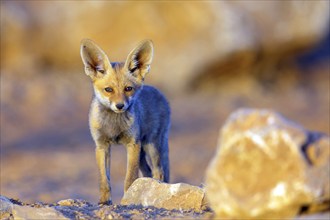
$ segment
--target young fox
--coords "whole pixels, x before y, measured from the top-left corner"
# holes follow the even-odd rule
[[[85,69],[85,73],[91,78],[94,89],[94,97],[91,106],[89,117],[89,123],[92,137],[96,145],[96,159],[100,176],[100,203],[111,203],[110,170],[110,149],[112,144],[122,144],[126,146],[127,152],[127,168],[124,189],[126,191],[138,176],[139,168],[144,177],[152,177],[162,181],[169,182],[168,133],[170,122],[170,110],[168,102],[162,94],[156,89],[150,86],[143,85],[145,76],[149,71],[153,56],[153,43],[149,40],[143,41],[133,50],[129,54],[125,62],[121,63],[111,63],[103,50],[92,41],[88,39],[84,39],[81,43],[81,48],[80,52]]]

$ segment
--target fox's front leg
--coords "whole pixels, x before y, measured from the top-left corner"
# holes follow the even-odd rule
[[[125,182],[124,191],[126,192],[131,185],[138,177],[139,169],[140,155],[141,149],[141,145],[139,144],[134,142],[127,145],[126,144],[127,152],[127,168]]]
[[[97,143],[96,150],[95,148],[96,158],[97,164],[99,172],[99,180],[100,198],[99,202],[102,204],[112,204],[111,197],[110,174],[110,156],[111,152],[110,151],[110,147],[105,143]]]

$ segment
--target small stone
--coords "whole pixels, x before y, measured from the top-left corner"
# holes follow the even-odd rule
[[[72,199],[64,199],[66,200],[61,200],[57,202],[59,204],[57,205],[64,206],[72,206],[74,204],[74,200]]]
[[[159,208],[169,209],[184,210],[191,210],[200,211],[203,207],[204,190],[198,187],[183,183],[171,184],[161,182],[151,178],[138,178],[131,186],[124,195],[121,202],[122,205],[129,205],[131,204],[147,206],[153,206]]]
[[[130,211],[130,215],[131,214],[135,215],[140,214],[140,211],[136,209],[134,209]]]

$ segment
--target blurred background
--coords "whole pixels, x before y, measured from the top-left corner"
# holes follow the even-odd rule
[[[272,108],[309,129],[329,133],[329,113],[330,109],[329,90],[329,45],[330,41],[329,22],[329,0],[302,1],[291,1],[149,1],[145,2],[125,1],[1,1],[1,108],[1,174],[1,195],[20,199],[27,202],[53,202],[67,198],[78,198],[98,202],[98,179],[94,153],[94,144],[89,133],[88,114],[92,93],[91,81],[84,73],[79,51],[81,38],[91,38],[105,50],[111,61],[124,61],[129,52],[143,39],[152,39],[156,48],[151,71],[145,82],[158,87],[168,97],[172,110],[172,124],[170,138],[171,183],[184,182],[196,185],[203,183],[205,170],[215,151],[219,130],[228,115],[237,108],[245,107],[258,108]],[[112,164],[112,189],[115,202],[119,202],[123,192],[123,186],[126,169],[126,153],[124,147],[114,145]]]

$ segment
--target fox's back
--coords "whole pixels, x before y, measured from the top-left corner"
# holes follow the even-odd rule
[[[152,137],[156,135],[163,129],[168,130],[170,122],[170,108],[168,102],[164,96],[160,91],[155,88],[151,86],[145,85],[140,92],[134,101],[134,111],[135,117],[139,125],[142,137],[142,139],[148,137]]]

